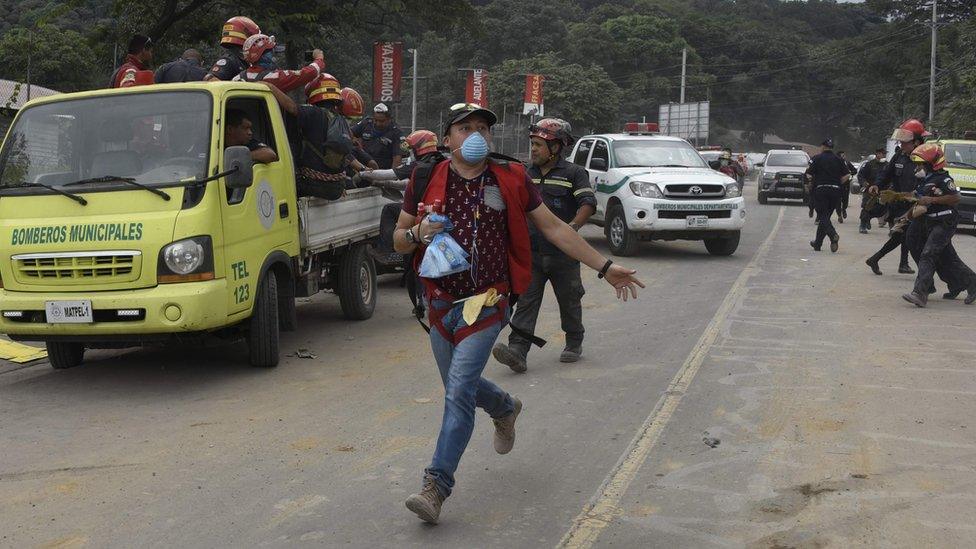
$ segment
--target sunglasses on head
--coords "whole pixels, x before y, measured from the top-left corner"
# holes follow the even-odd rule
[[[453,112],[465,110],[476,110],[484,108],[479,105],[472,103],[458,103],[450,106],[450,111]]]

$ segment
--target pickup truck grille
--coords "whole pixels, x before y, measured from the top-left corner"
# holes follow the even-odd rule
[[[139,278],[141,263],[141,251],[100,251],[98,252],[77,252],[24,254],[12,256],[14,275],[22,284],[56,284],[109,283],[129,282]]]
[[[724,185],[712,184],[669,184],[665,186],[664,194],[667,198],[691,200],[700,199],[720,199],[725,197],[725,189]]]

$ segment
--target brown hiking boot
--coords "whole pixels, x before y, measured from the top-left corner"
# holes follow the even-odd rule
[[[526,355],[520,353],[514,349],[502,343],[498,343],[492,348],[492,353],[495,359],[501,363],[509,366],[511,370],[517,373],[524,373],[527,369]]]
[[[497,419],[493,419],[495,427],[495,433],[493,442],[495,451],[499,454],[507,454],[512,450],[515,440],[515,422],[522,408],[522,403],[518,398],[512,397],[514,405],[514,411],[510,414],[504,417]]]
[[[441,495],[436,486],[434,479],[429,476],[425,476],[422,489],[419,493],[410,495],[405,502],[406,507],[424,521],[431,524],[437,524],[442,505],[445,498]]]

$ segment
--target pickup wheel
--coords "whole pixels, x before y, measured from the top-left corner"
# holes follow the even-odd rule
[[[268,271],[259,286],[252,316],[249,321],[249,328],[247,338],[250,362],[253,366],[270,368],[279,365],[279,317],[277,279],[273,272]]]
[[[80,343],[62,342],[46,342],[45,344],[51,366],[56,369],[68,369],[80,365],[83,361],[85,349],[84,344]]]
[[[372,258],[367,252],[367,246],[362,244],[352,246],[340,261],[337,279],[337,292],[344,315],[349,320],[366,320],[372,316],[375,308],[377,291],[376,284],[376,268]]]
[[[705,239],[704,242],[706,248],[711,255],[722,256],[731,256],[736,250],[740,240],[740,231],[734,231],[731,235],[724,237]]]
[[[626,220],[623,208],[620,204],[614,204],[607,210],[607,219],[605,225],[605,234],[612,254],[616,256],[632,256],[636,252],[638,243],[636,238],[627,226]]]

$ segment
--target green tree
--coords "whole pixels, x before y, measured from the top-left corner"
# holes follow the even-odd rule
[[[53,25],[42,25],[35,30],[19,27],[6,31],[0,39],[0,74],[5,78],[18,81],[27,81],[27,67],[30,66],[32,84],[51,88],[60,91],[76,91],[104,85],[90,70],[94,64],[94,54],[84,46],[85,38],[77,32],[62,29]]]

